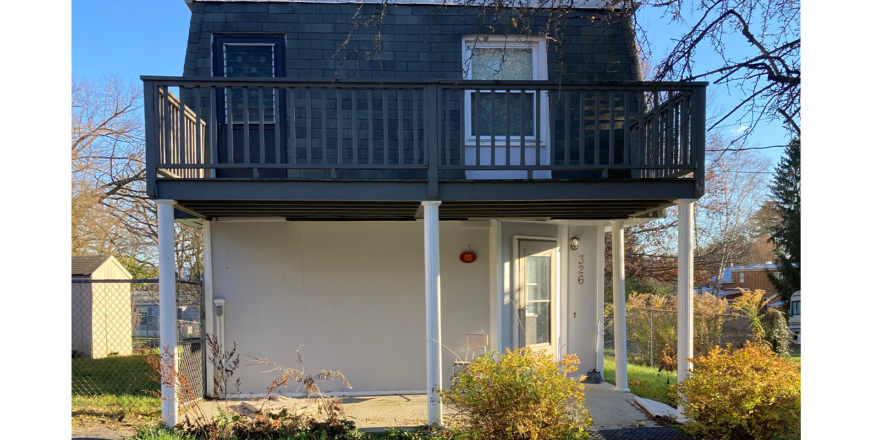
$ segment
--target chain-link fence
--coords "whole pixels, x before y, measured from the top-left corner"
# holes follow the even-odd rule
[[[204,339],[204,311],[201,283],[182,281],[177,282],[178,328],[178,366],[181,376],[186,379],[189,391],[182,393],[182,400],[181,404],[185,405],[204,397],[205,385],[204,379],[206,362],[205,357],[206,353]]]
[[[158,280],[108,280],[72,279],[72,394],[76,396],[121,395],[145,395],[159,390],[157,376],[147,363],[147,356],[159,353],[159,299]],[[180,371],[191,385],[196,398],[203,398],[205,365],[203,336],[204,308],[202,302],[202,288],[200,283],[178,280],[177,284],[178,320],[178,347]]]
[[[675,367],[669,363],[676,358],[677,346],[677,311],[630,307],[626,310],[626,343],[628,363],[656,367]],[[694,355],[703,355],[716,346],[726,347],[728,343],[739,347],[752,337],[749,320],[741,315],[732,313],[714,314],[694,313]],[[610,310],[605,314],[604,329],[604,347],[607,353],[613,356],[614,344],[614,318]]]

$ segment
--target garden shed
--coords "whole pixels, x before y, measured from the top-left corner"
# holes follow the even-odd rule
[[[132,276],[118,260],[112,256],[102,255],[88,255],[84,256],[72,256],[72,351],[74,357],[104,358],[109,355],[130,355],[132,351],[132,315],[131,284],[126,280],[131,280]]]

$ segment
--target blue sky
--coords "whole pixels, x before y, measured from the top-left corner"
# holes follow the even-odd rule
[[[95,78],[108,73],[117,73],[122,80],[139,81],[140,75],[159,75],[182,76],[191,13],[183,0],[73,0],[72,5],[72,74],[79,77]]]
[[[191,13],[183,0],[75,0],[72,4],[72,74],[79,77],[95,78],[108,73],[116,73],[120,78],[139,84],[140,75],[182,76],[183,66]],[[641,11],[640,21],[651,32],[653,50],[656,57],[664,54],[672,44],[672,40],[683,32],[681,28],[669,25],[669,18],[662,18],[655,10]],[[784,145],[790,136],[778,121],[770,124],[760,122],[749,142],[749,146]],[[728,90],[717,86],[710,86],[710,95],[714,95],[713,108],[709,109],[708,115],[717,114],[736,105],[736,93],[732,99]],[[745,53],[749,46],[740,38],[730,38],[728,50]],[[760,150],[776,163],[784,149]],[[722,129],[732,135],[743,128],[731,122]],[[712,60],[708,49],[706,55],[696,60],[697,68]]]

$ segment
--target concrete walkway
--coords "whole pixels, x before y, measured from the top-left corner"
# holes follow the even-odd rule
[[[585,404],[591,414],[593,421],[593,429],[608,429],[631,428],[638,426],[652,427],[657,425],[636,406],[633,394],[614,391],[614,385],[604,382],[600,384],[586,384],[587,390],[585,394]]]

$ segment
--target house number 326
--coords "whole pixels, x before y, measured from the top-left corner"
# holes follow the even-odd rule
[[[579,255],[578,268],[578,275],[577,279],[579,285],[584,283],[584,255]]]

